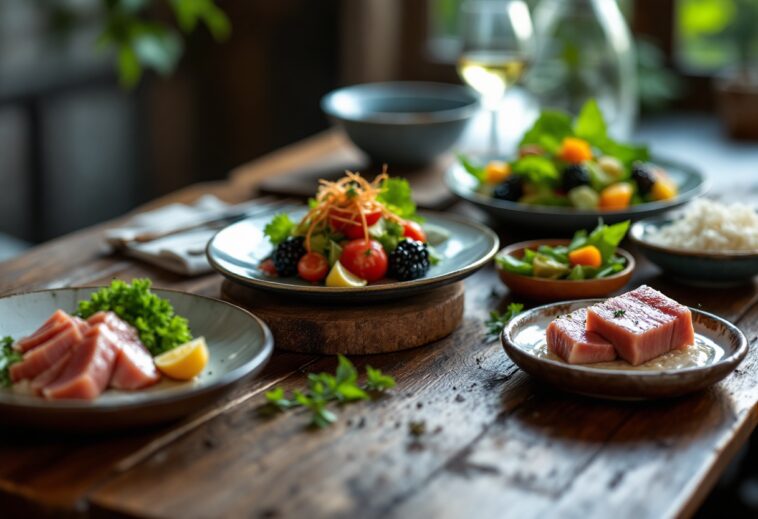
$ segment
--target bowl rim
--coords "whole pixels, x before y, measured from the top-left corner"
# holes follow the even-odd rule
[[[407,126],[416,125],[427,125],[464,120],[470,118],[480,108],[480,101],[474,91],[466,86],[449,83],[417,81],[387,81],[352,85],[336,89],[324,95],[320,101],[321,110],[330,117],[338,121],[367,124]],[[386,89],[410,90],[416,88],[415,94],[419,97],[427,96],[430,90],[435,90],[439,92],[439,97],[455,98],[465,103],[463,106],[442,110],[419,112],[374,112],[356,116],[347,115],[336,109],[333,104],[333,99],[339,95]],[[423,88],[427,91],[423,96],[418,94]],[[385,95],[383,97],[393,97]]]
[[[524,354],[529,355],[538,361],[565,372],[581,373],[591,375],[605,375],[625,377],[631,376],[649,378],[654,378],[668,375],[695,372],[707,371],[720,364],[741,363],[748,351],[748,341],[743,332],[735,325],[727,320],[712,313],[694,308],[688,307],[692,313],[717,322],[726,328],[733,336],[737,337],[739,342],[733,352],[721,358],[714,364],[677,369],[628,371],[624,370],[613,370],[588,367],[592,365],[572,364],[538,357],[516,345],[512,337],[513,330],[522,321],[539,311],[544,311],[554,306],[569,304],[582,304],[584,308],[596,303],[604,301],[608,298],[590,298],[556,302],[538,306],[517,315],[505,325],[500,335],[500,342],[508,354],[507,347],[515,348]]]
[[[569,207],[530,204],[497,199],[480,193],[475,190],[462,187],[455,179],[456,171],[464,167],[456,159],[447,169],[443,177],[446,185],[455,195],[465,200],[478,205],[507,211],[555,216],[601,217],[606,216],[627,215],[634,216],[679,207],[705,194],[710,188],[710,183],[700,171],[691,166],[681,162],[656,155],[651,158],[650,162],[666,167],[672,167],[683,171],[692,176],[696,177],[698,182],[693,188],[669,200],[646,202],[618,210],[588,210]]]
[[[655,226],[658,230],[662,225],[674,222],[674,218],[670,217],[650,217],[635,222],[631,227],[628,234],[630,241],[641,248],[646,249],[673,256],[711,260],[735,260],[758,259],[758,250],[754,251],[725,250],[717,251],[695,251],[682,248],[665,246],[653,243],[643,238],[647,226]]]
[[[516,251],[528,248],[536,248],[540,245],[567,245],[572,241],[569,239],[550,239],[546,238],[523,241],[511,244],[500,250],[495,256],[495,267],[498,273],[505,272],[505,273],[529,280],[535,283],[548,284],[557,283],[569,285],[574,284],[609,281],[615,280],[629,275],[636,267],[636,261],[633,255],[621,247],[617,247],[616,253],[622,256],[627,262],[625,268],[613,275],[601,278],[586,279],[578,280],[542,278],[509,272],[502,268],[496,260],[500,257],[511,254]]]

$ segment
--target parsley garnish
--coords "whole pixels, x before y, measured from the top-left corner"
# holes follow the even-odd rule
[[[624,316],[625,314],[625,310],[615,310],[613,313],[613,317],[616,318],[620,318]]]
[[[506,312],[500,313],[496,311],[492,311],[489,318],[485,322],[487,329],[487,333],[489,340],[496,340],[502,331],[504,326],[514,317],[523,311],[524,305],[519,303],[512,303],[508,305]]]
[[[335,422],[337,418],[336,414],[327,408],[327,404],[332,401],[343,403],[372,399],[372,393],[380,393],[395,387],[395,381],[393,377],[384,374],[378,369],[366,366],[367,379],[363,387],[357,383],[358,373],[355,367],[346,357],[339,355],[337,368],[334,375],[325,372],[308,374],[308,389],[304,391],[294,391],[291,397],[287,395],[283,388],[279,387],[267,392],[265,396],[270,410],[283,411],[297,407],[304,407],[311,411],[311,425],[321,428],[325,427]]]
[[[12,346],[14,341],[12,337],[7,336],[0,339],[0,387],[8,387],[11,385],[11,381],[9,373],[9,366],[22,360],[22,354],[12,348]]]
[[[100,311],[112,311],[125,321],[135,327],[143,344],[154,356],[170,350],[191,340],[192,336],[186,319],[176,315],[170,302],[159,297],[150,290],[151,284],[150,279],[136,279],[130,284],[115,278],[109,287],[102,288],[91,295],[89,300],[79,302],[77,315],[85,319]]]

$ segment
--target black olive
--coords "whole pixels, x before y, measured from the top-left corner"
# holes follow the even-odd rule
[[[655,175],[647,165],[638,162],[638,163],[633,164],[631,171],[631,175],[638,188],[638,192],[642,195],[645,195],[649,193],[656,181]]]
[[[523,195],[523,178],[517,175],[513,175],[495,187],[493,193],[493,197],[497,199],[509,201],[518,201]]]
[[[567,166],[563,171],[562,178],[562,189],[567,192],[573,189],[590,183],[590,175],[586,168],[581,165],[576,164]]]

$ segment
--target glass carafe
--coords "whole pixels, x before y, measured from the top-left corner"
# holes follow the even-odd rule
[[[526,81],[526,86],[536,98],[542,108],[558,108],[576,114],[587,99],[596,98],[603,112],[611,134],[617,138],[627,138],[633,130],[637,118],[638,102],[635,53],[630,31],[616,0],[541,0],[534,12],[535,34],[537,41],[537,50],[532,70]]]

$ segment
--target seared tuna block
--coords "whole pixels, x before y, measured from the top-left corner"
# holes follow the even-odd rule
[[[671,349],[682,349],[694,344],[695,338],[691,312],[689,308],[677,302],[658,291],[645,285],[643,285],[638,288],[628,293],[627,295],[653,307],[666,314],[673,316],[677,319],[672,338]]]
[[[672,340],[677,323],[677,318],[661,311],[628,295],[624,294],[588,308],[587,315],[587,331],[598,333],[608,340],[614,345],[619,356],[633,365],[638,365],[672,350]]]
[[[570,314],[558,317],[549,324],[546,334],[548,349],[570,364],[587,364],[615,360],[616,354],[613,345],[596,333],[586,331],[586,309],[579,309]]]
[[[117,353],[116,337],[105,324],[99,324],[91,327],[82,341],[71,350],[71,356],[56,379],[41,390],[43,394],[48,399],[93,399],[100,395],[107,386],[113,372]]]

